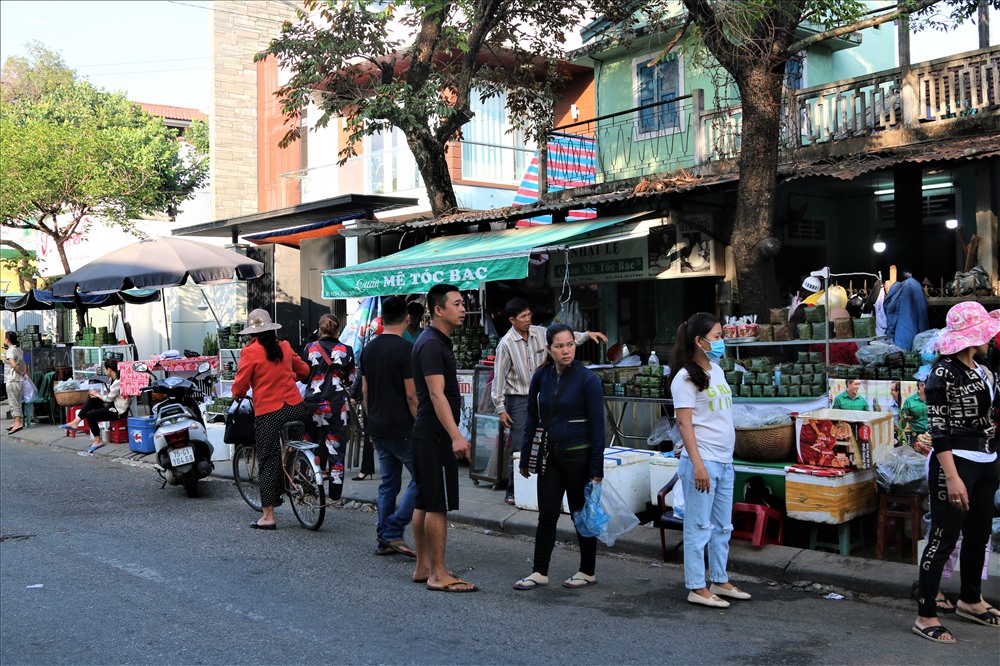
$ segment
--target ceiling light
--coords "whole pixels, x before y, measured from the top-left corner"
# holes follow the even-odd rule
[[[922,191],[926,191],[951,188],[954,186],[952,182],[942,182],[944,183],[926,184],[921,187]],[[892,188],[880,189],[874,191],[874,196],[892,195],[896,191]]]
[[[959,221],[954,218],[946,220],[945,225],[947,229],[953,229],[951,230],[957,229],[959,225]]]
[[[887,247],[885,242],[881,238],[880,234],[877,235],[872,247],[875,252],[880,254],[884,252]]]

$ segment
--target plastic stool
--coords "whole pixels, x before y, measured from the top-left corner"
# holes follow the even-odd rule
[[[70,423],[78,419],[78,414],[83,405],[67,406],[67,416],[66,423]],[[68,429],[64,430],[64,436],[75,438],[78,433],[87,433],[89,432],[85,424],[84,426],[74,430]]]
[[[844,556],[849,556],[853,550],[863,548],[865,544],[862,526],[859,519],[855,519],[836,525],[838,532],[838,538],[837,542],[823,541],[818,538],[818,533],[822,525],[815,525],[811,528],[809,549],[814,550],[825,548],[833,550]],[[852,525],[857,525],[857,530],[853,530],[856,534],[852,535]]]
[[[107,422],[108,426],[107,430],[109,443],[120,444],[129,442],[128,427],[128,417]]]
[[[734,503],[732,519],[735,528],[731,534],[731,539],[739,539],[751,541],[752,545],[759,548],[767,544],[781,544],[783,540],[784,522],[784,516],[779,512],[769,507],[763,505],[746,503]],[[777,526],[777,537],[768,536],[768,524]],[[742,530],[735,527],[738,522],[742,522]],[[737,520],[742,517],[742,521]]]
[[[895,530],[895,543],[897,551],[902,557],[902,534],[903,530],[900,521],[906,518],[910,520],[912,535],[912,558],[913,564],[918,564],[918,545],[919,537],[922,533],[921,522],[923,512],[922,507],[924,496],[916,494],[887,494],[880,494],[876,536],[876,559],[881,560],[885,559],[887,533],[891,525]]]

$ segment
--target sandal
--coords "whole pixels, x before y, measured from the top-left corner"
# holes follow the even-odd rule
[[[568,579],[562,582],[562,586],[566,588],[579,588],[597,584],[596,576],[589,576],[581,572],[578,572]]]
[[[964,619],[984,625],[996,628],[1000,628],[1000,615],[995,614],[987,610],[978,614],[958,607],[955,612],[960,617]]]
[[[534,573],[515,582],[513,586],[515,590],[530,590],[548,585],[548,577],[537,574],[539,578],[532,578],[537,575]]]
[[[945,595],[941,592],[935,600],[936,611],[939,613],[953,613],[956,611],[956,607],[952,601]]]
[[[931,627],[921,628],[915,625],[911,629],[914,634],[936,643],[949,644],[953,644],[957,642],[954,636],[950,640],[942,639],[941,636],[952,633],[947,628],[942,625],[936,625]]]

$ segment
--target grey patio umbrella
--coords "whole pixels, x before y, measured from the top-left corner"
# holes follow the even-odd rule
[[[212,284],[228,282],[235,278],[245,280],[260,277],[264,271],[264,265],[237,252],[180,237],[165,237],[145,240],[114,250],[94,260],[55,283],[51,288],[55,296],[70,296],[74,294],[102,294],[118,292],[123,289],[159,289],[184,285],[190,280],[198,284]]]

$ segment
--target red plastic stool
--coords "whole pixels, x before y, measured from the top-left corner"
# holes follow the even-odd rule
[[[76,405],[74,406],[67,407],[67,418],[66,423],[72,423],[78,419],[78,413],[82,406],[83,405]],[[85,425],[77,429],[68,429],[64,430],[64,436],[75,438],[78,433],[87,433],[88,431],[87,426]]]
[[[781,544],[783,540],[784,522],[784,516],[779,512],[769,507],[763,505],[744,503],[734,503],[732,521],[735,527],[731,535],[731,539],[739,539],[751,541],[752,545],[760,548],[766,544]],[[777,536],[773,537],[768,535],[768,524],[777,525]],[[738,522],[742,522],[742,530],[736,527]]]
[[[116,420],[108,422],[108,442],[115,444],[129,443],[128,426],[128,418],[121,418]]]

